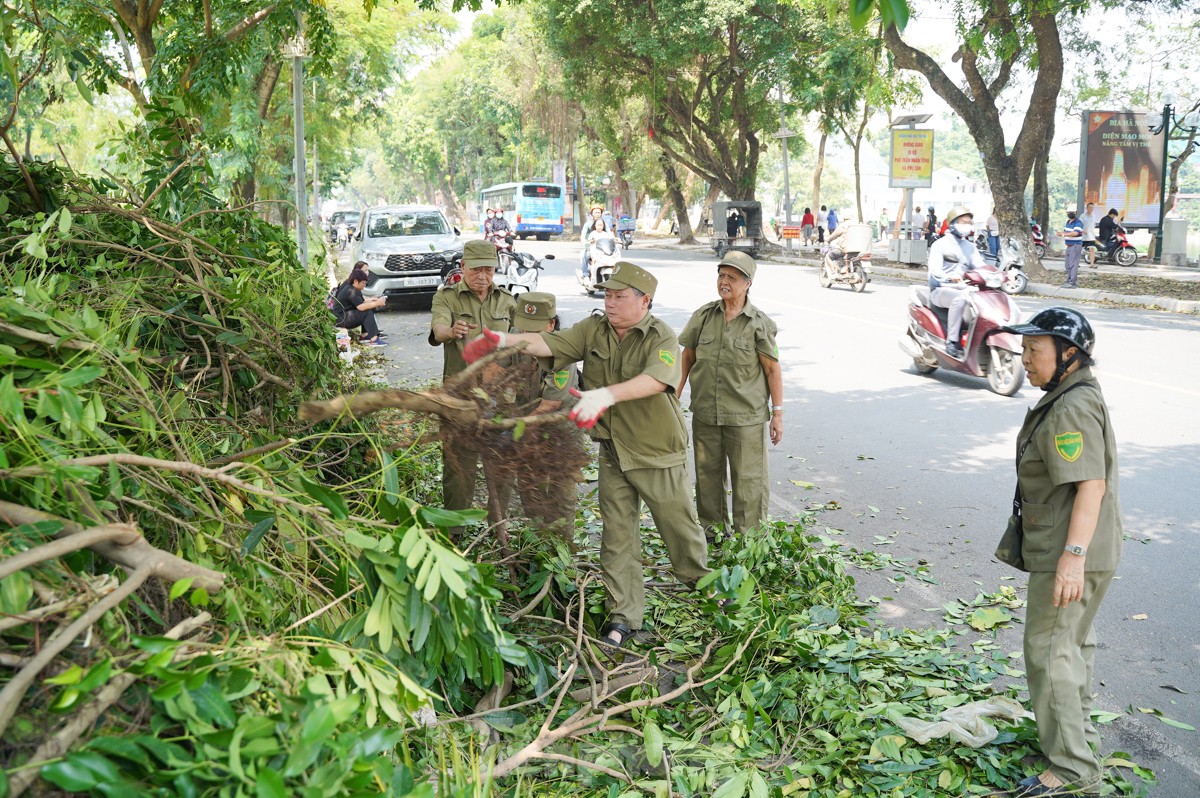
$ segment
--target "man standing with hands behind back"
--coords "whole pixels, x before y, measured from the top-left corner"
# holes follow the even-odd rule
[[[429,343],[434,346],[442,345],[444,352],[443,381],[464,370],[467,364],[463,357],[465,343],[484,328],[506,330],[510,327],[517,302],[507,291],[494,285],[493,280],[497,265],[497,250],[493,244],[482,240],[471,240],[464,245],[463,266],[464,279],[457,284],[440,288],[433,299]],[[472,448],[443,441],[443,501],[446,509],[461,510],[471,506],[477,481],[479,456]]]
[[[584,389],[569,416],[579,427],[589,429],[600,445],[599,506],[603,524],[600,559],[608,594],[609,619],[601,634],[608,644],[619,648],[642,625],[645,607],[640,530],[640,504],[644,501],[667,548],[677,578],[689,587],[708,573],[706,540],[694,513],[686,464],[687,431],[675,390],[681,379],[678,340],[669,326],[649,313],[658,279],[639,266],[622,260],[601,287],[605,290],[605,315],[592,315],[560,333],[506,334],[488,329],[465,347],[468,363],[501,346],[525,344],[524,353],[541,358],[553,358],[555,369],[582,360]]]

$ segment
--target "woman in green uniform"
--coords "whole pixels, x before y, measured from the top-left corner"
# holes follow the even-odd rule
[[[764,425],[773,444],[779,444],[783,434],[783,390],[774,320],[751,304],[747,295],[757,269],[754,259],[746,253],[731,250],[718,265],[717,289],[720,298],[697,309],[680,335],[682,375],[677,396],[691,378],[692,433],[696,482],[696,504],[699,521],[711,538],[717,526],[740,533],[759,526],[767,517],[769,484]],[[732,516],[726,497],[732,480]]]
[[[1091,688],[1096,643],[1093,621],[1115,573],[1121,552],[1123,532],[1118,495],[1118,469],[1114,434],[1105,400],[1091,369],[1095,336],[1085,316],[1070,308],[1053,307],[1037,313],[1029,322],[1004,329],[1023,336],[1023,363],[1031,383],[1047,393],[1027,415],[1018,437],[1017,458],[1019,513],[1023,530],[1022,559],[1029,574],[1024,646],[1029,691],[1042,751],[1050,763],[1044,772],[1020,781],[1017,796],[1067,796],[1098,790],[1102,772],[1098,733],[1090,720]]]

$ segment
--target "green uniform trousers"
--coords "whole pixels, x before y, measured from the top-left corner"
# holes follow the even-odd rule
[[[1055,776],[1071,787],[1087,789],[1098,785],[1102,770],[1099,748],[1100,738],[1090,718],[1095,645],[1093,621],[1116,571],[1085,571],[1083,599],[1058,609],[1052,605],[1055,581],[1055,572],[1030,572],[1027,592],[1028,608],[1026,614],[1024,646],[1028,685],[1041,747]]]
[[[574,523],[578,494],[578,484],[568,476],[555,475],[536,483],[520,480],[515,481],[516,491],[520,497],[523,511],[533,528],[551,533],[563,541],[573,554],[578,551],[574,539]],[[512,501],[514,482],[500,487],[501,507],[507,517]]]
[[[478,481],[481,456],[472,446],[447,435],[443,437],[442,445],[443,463],[442,485],[443,489],[443,507],[448,510],[461,510],[468,509],[475,505],[475,492]],[[489,506],[488,521],[492,526],[503,519],[503,512],[498,516]],[[454,527],[449,530],[452,535],[461,535],[462,527]]]
[[[696,506],[700,524],[711,535],[717,525],[740,534],[760,525],[768,516],[769,486],[765,424],[760,423],[746,426],[711,425],[693,419],[692,431],[696,482]],[[725,495],[732,480],[732,522]]]
[[[603,522],[600,561],[609,596],[607,604],[611,622],[621,622],[635,630],[641,629],[645,610],[644,582],[640,528],[640,507],[644,501],[666,546],[677,579],[690,586],[710,571],[707,565],[707,543],[689,501],[689,481],[686,466],[682,464],[670,467],[622,470],[611,441],[600,441],[599,472],[599,508]]]

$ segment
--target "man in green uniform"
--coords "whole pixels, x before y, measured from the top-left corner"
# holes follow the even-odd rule
[[[483,240],[472,240],[465,243],[463,261],[464,280],[454,285],[442,287],[435,296],[432,305],[431,329],[428,340],[432,346],[442,345],[444,353],[443,380],[464,370],[463,349],[467,341],[482,329],[509,329],[517,301],[507,291],[494,285],[493,280],[498,261],[495,246]],[[472,447],[443,440],[443,502],[446,509],[456,510],[469,508],[473,501],[478,474],[479,455]]]
[[[770,440],[777,445],[783,434],[783,388],[774,321],[750,303],[747,293],[757,270],[755,260],[745,252],[731,251],[718,263],[718,300],[702,306],[693,315],[680,335],[682,372],[678,393],[691,378],[692,433],[696,482],[696,504],[700,523],[711,536],[718,526],[741,533],[758,526],[767,518],[769,483],[764,425],[769,421]],[[725,497],[732,481],[732,517]]]
[[[556,534],[574,551],[574,520],[578,484],[567,474],[552,474],[539,483],[519,480],[516,487],[522,502],[522,508],[536,526]],[[573,363],[560,370],[550,370],[537,358],[523,354],[516,356],[514,366],[523,370],[523,379],[517,387],[515,399],[522,413],[531,415],[554,412],[574,404],[575,400],[569,391],[577,385],[577,369]],[[529,292],[519,296],[513,318],[512,331],[519,333],[547,333],[559,331],[560,325],[554,294],[539,292]],[[501,498],[502,506],[508,508],[511,486],[505,486]],[[547,434],[538,429],[527,429],[525,435]]]
[[[1050,765],[1043,773],[1022,780],[1015,794],[1029,798],[1096,793],[1103,771],[1100,738],[1090,716],[1096,638],[1093,621],[1115,574],[1122,550],[1123,530],[1119,497],[1117,448],[1110,416],[1099,384],[1091,370],[1095,339],[1090,323],[1074,308],[1052,307],[1039,312],[1026,323],[1002,329],[1024,336],[1022,359],[1031,383],[1047,393],[1028,413],[1018,436],[1018,478],[1024,569],[1029,572],[1024,648],[1028,685],[1042,751]]]
[[[570,416],[581,428],[590,429],[600,445],[599,502],[603,525],[600,559],[608,591],[609,622],[601,633],[610,644],[618,646],[643,625],[644,589],[639,528],[640,505],[644,500],[665,543],[678,580],[691,586],[708,572],[706,540],[692,508],[686,461],[687,431],[674,389],[680,379],[678,338],[666,324],[649,313],[658,280],[634,263],[621,261],[601,288],[605,288],[605,314],[592,316],[559,333],[505,335],[488,330],[468,345],[464,353],[468,362],[500,346],[523,343],[528,354],[553,359],[555,366],[583,361],[583,390]]]

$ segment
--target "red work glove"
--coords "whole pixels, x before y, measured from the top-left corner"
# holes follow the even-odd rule
[[[485,328],[482,334],[465,345],[463,352],[464,361],[471,363],[505,345],[506,334]]]
[[[572,409],[568,416],[580,429],[590,429],[594,427],[602,413],[615,402],[612,392],[607,388],[602,388],[581,392],[573,388],[569,392],[580,400]]]

